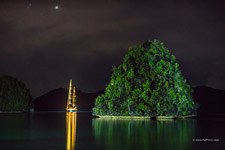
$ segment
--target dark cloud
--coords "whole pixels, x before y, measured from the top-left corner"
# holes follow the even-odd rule
[[[184,75],[192,86],[202,85],[206,85],[218,88],[225,89],[225,72],[224,68],[225,60],[224,44],[225,34],[224,2],[214,1],[215,2],[205,1],[174,1],[170,2],[156,1],[117,1],[92,1],[88,2],[78,1],[6,1],[0,2],[0,71],[1,74],[9,74],[17,77],[24,81],[30,87],[33,94],[37,96],[57,87],[66,86],[69,79],[73,79],[77,87],[85,91],[92,92],[104,88],[110,78],[111,70],[112,66],[120,63],[129,46],[140,44],[149,39],[158,39],[164,42],[169,49],[175,54],[180,64]],[[54,9],[55,5],[59,5],[59,9]]]

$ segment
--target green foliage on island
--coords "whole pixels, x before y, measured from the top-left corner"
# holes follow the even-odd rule
[[[30,93],[28,89],[26,88],[25,84],[13,77],[9,76],[1,76],[0,79],[0,111],[27,111],[27,108],[28,110],[32,98]]]
[[[97,97],[95,101],[95,106],[93,109],[93,114],[96,115],[140,116],[181,116],[190,115],[195,113],[195,106],[192,97],[192,90],[182,75],[175,57],[160,41],[155,40],[153,41],[147,41],[146,43],[129,48],[128,52],[125,56],[122,63],[117,67],[113,67],[113,73],[111,77],[111,80],[106,88],[105,93]]]

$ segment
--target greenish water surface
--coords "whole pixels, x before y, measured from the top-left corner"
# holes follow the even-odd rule
[[[175,149],[186,150],[192,149],[196,150],[203,149],[225,150],[225,119],[211,119],[207,118],[203,119],[167,120],[160,120],[140,119],[135,120],[93,119],[90,113],[77,113],[76,115],[63,112],[47,113],[49,112],[41,112],[43,113],[21,114],[0,114],[0,150],[10,149],[21,150],[68,150],[121,150],[177,150]]]

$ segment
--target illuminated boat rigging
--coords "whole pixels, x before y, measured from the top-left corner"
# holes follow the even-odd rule
[[[68,93],[68,97],[66,109],[68,112],[76,112],[77,111],[76,100],[76,94],[75,85],[72,89],[72,80],[70,80]]]

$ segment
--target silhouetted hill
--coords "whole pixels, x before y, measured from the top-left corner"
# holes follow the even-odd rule
[[[201,86],[194,88],[194,100],[200,104],[200,106],[198,110],[197,109],[198,116],[214,116],[218,114],[225,114],[225,91],[212,88],[204,86]],[[34,107],[35,111],[50,111],[65,110],[67,99],[67,90],[63,88],[59,88],[54,90],[53,90],[39,97],[34,100]],[[76,89],[76,92],[78,109],[82,111],[91,111],[91,110],[94,106],[94,102],[96,97],[104,92],[100,91],[95,93],[86,93]]]
[[[56,89],[51,91],[39,97],[34,100],[34,110],[37,111],[54,111],[65,110],[66,106],[67,98],[68,91],[66,89],[62,88],[58,88]],[[94,105],[94,101],[96,97],[102,93],[102,91],[100,91],[96,93],[86,93],[76,89],[76,95],[78,110],[85,111],[91,111]]]
[[[195,88],[194,89],[194,97],[195,101],[196,101],[200,104],[200,108],[197,110],[198,116],[213,116],[221,114],[225,114],[225,92],[224,90],[220,90],[209,87],[204,86],[200,86]]]

